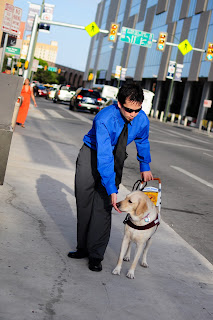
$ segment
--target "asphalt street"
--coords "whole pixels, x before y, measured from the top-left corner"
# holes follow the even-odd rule
[[[213,204],[213,137],[198,132],[190,128],[185,128],[162,123],[151,119],[150,124],[150,141],[152,161],[151,165],[151,169],[155,177],[159,177],[162,181],[162,216],[165,222],[169,224],[175,231],[212,263],[213,263],[213,214],[212,210]],[[88,112],[74,112],[69,111],[69,107],[67,103],[59,104],[55,104],[50,101],[40,98],[38,102],[41,120],[51,116],[51,123],[63,137],[68,144],[71,136],[73,144],[80,149],[83,136],[91,127],[94,116]],[[126,188],[131,189],[135,181],[140,178],[135,144],[133,143],[127,147],[128,156],[125,165],[122,183]]]

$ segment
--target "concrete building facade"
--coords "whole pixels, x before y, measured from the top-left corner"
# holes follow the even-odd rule
[[[92,38],[90,45],[86,68],[84,75],[84,80],[87,81],[89,72],[93,72],[96,83],[104,83],[114,85],[118,84],[113,77],[117,65],[127,68],[126,81],[137,81],[141,82],[144,88],[153,91],[155,94],[153,105],[155,111],[164,111],[167,103],[170,81],[172,80],[166,79],[168,66],[170,60],[184,65],[181,82],[175,81],[169,107],[169,111],[183,116],[190,116],[197,119],[197,124],[202,117],[213,121],[213,108],[203,108],[203,101],[206,99],[213,100],[213,63],[205,60],[205,53],[196,51],[192,51],[183,56],[177,47],[167,46],[164,52],[160,52],[156,50],[156,43],[153,43],[151,48],[128,44],[120,41],[119,36],[116,43],[109,42],[106,34],[100,33]],[[100,29],[109,30],[111,22],[116,22],[120,24],[120,31],[123,26],[152,33],[154,34],[154,39],[158,40],[159,32],[164,31],[168,33],[168,42],[179,43],[187,38],[193,48],[207,49],[208,42],[213,42],[213,0],[103,0],[98,4],[95,20]]]
[[[39,59],[39,58],[49,62],[55,63],[56,62],[58,47],[58,43],[55,41],[51,41],[51,43],[49,44],[40,43],[36,43],[35,53],[35,57]],[[26,40],[23,40],[21,53],[21,57],[22,59],[26,59],[30,41],[30,36],[28,36]]]

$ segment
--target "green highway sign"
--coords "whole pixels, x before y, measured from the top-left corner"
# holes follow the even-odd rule
[[[20,48],[12,47],[6,47],[6,48],[5,52],[11,54],[11,55],[15,55],[19,56],[20,54],[21,49]]]
[[[48,71],[57,72],[58,68],[57,70],[57,67],[53,67],[49,66],[48,69]]]
[[[120,39],[120,41],[126,42],[132,44],[134,44],[150,48],[152,47],[152,39],[154,38],[154,34],[142,31],[124,27],[122,27]]]

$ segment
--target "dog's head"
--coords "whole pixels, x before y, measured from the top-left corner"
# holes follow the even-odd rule
[[[131,216],[132,220],[137,221],[139,221],[145,217],[150,211],[155,210],[155,206],[153,203],[145,193],[140,191],[135,191],[127,195],[125,199],[117,203],[118,208],[122,211],[129,213]]]

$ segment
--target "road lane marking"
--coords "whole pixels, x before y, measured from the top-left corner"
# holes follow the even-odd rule
[[[177,132],[176,131],[176,135],[182,136],[188,139],[198,142],[205,143],[206,144],[210,144],[210,142],[209,142],[195,138],[190,136],[185,136],[187,135]],[[164,130],[168,132],[174,132],[168,129]]]
[[[155,127],[151,125],[150,124],[150,128],[162,133],[163,134],[171,135],[172,136],[177,136],[173,133],[167,133],[162,130]]]
[[[51,116],[55,118],[62,119],[66,119],[64,117],[59,114],[59,113],[54,110],[49,109],[45,109],[45,113],[46,112]]]
[[[192,146],[187,145],[179,144],[172,142],[161,141],[157,140],[149,139],[150,142],[153,142],[161,144],[172,145],[174,147],[178,147],[189,148],[198,150],[207,151],[212,151],[209,149],[203,148]]]
[[[207,155],[211,157],[213,157],[213,155],[211,155],[207,153],[204,152],[203,154]]]
[[[58,105],[57,107],[63,110],[64,111],[65,111],[70,115],[71,115],[84,122],[86,122],[90,124],[94,123],[93,122],[93,121],[81,115],[76,112],[69,110],[68,110],[63,107]]]
[[[162,133],[163,133],[175,136],[182,136],[190,140],[192,140],[198,142],[204,143],[206,144],[210,144],[210,142],[209,142],[195,138],[190,136],[186,136],[186,134],[183,134],[175,131],[175,134],[174,131],[167,129],[162,129],[162,130],[157,128],[151,124],[150,126],[151,128],[161,132]]]
[[[29,116],[33,118],[42,120],[46,120],[46,118],[44,114],[40,111],[37,109],[33,109],[35,110],[30,110]]]
[[[207,186],[211,188],[213,188],[213,184],[210,183],[202,179],[187,171],[181,168],[174,166],[169,166],[172,168],[180,172],[181,172],[186,175],[194,179]]]

